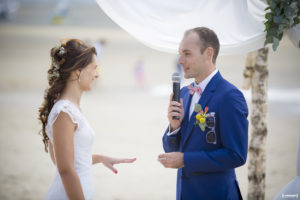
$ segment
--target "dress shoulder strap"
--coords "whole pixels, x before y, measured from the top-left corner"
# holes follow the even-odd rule
[[[60,100],[56,102],[51,110],[49,115],[48,117],[48,121],[46,127],[46,132],[48,136],[48,137],[52,138],[52,127],[58,116],[61,112],[68,114],[74,124],[78,125],[81,118],[81,113],[79,109],[72,103],[68,100]]]

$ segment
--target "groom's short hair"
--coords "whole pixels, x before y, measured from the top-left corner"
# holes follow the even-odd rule
[[[212,47],[214,51],[214,54],[212,60],[214,64],[216,63],[216,59],[218,55],[220,47],[219,41],[217,36],[215,32],[212,30],[206,27],[195,27],[197,28],[190,29],[186,31],[184,35],[186,36],[187,35],[191,32],[193,31],[194,32],[198,35],[200,43],[200,49],[201,53],[203,53],[207,47]]]

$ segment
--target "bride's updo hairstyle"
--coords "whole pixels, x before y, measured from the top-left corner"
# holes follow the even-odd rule
[[[48,89],[45,90],[43,105],[39,109],[39,119],[42,123],[42,127],[41,132],[43,136],[43,142],[45,147],[45,151],[48,152],[48,141],[49,139],[46,133],[46,127],[48,119],[48,116],[52,108],[55,103],[59,98],[71,76],[71,72],[78,69],[82,69],[91,63],[94,55],[96,55],[96,51],[95,48],[86,44],[82,41],[77,39],[70,39],[63,42],[61,42],[61,46],[53,47],[50,52],[51,58],[51,63],[50,68],[48,71]],[[77,81],[77,79],[69,81]]]

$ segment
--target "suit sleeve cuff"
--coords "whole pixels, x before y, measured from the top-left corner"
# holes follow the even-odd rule
[[[170,126],[169,124],[169,129],[167,130],[169,130],[167,134],[167,136],[175,135],[179,132],[180,128],[180,127],[175,130],[171,132],[170,131]]]

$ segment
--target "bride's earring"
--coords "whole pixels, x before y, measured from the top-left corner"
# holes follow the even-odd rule
[[[80,77],[81,73],[80,71],[78,78],[78,82],[80,82]]]

